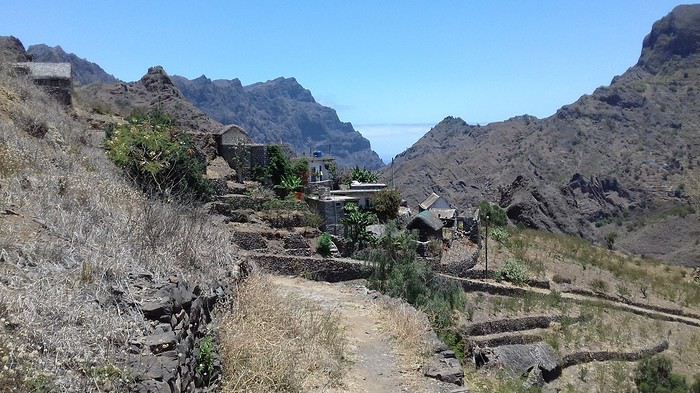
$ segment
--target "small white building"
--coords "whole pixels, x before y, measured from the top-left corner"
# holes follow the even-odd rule
[[[351,197],[357,200],[360,207],[368,209],[371,208],[371,198],[378,192],[386,189],[386,184],[382,183],[362,183],[355,181],[353,181],[348,189],[334,190],[330,192],[333,196],[344,196]]]
[[[336,167],[335,159],[331,157],[325,157],[319,152],[315,152],[313,156],[308,160],[309,174],[309,182],[325,182],[334,180],[333,177],[334,168]]]

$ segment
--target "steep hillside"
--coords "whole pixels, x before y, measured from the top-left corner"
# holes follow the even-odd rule
[[[212,81],[204,76],[191,80],[173,75],[173,81],[187,99],[211,117],[224,124],[237,124],[243,127],[254,141],[264,143],[288,143],[300,154],[309,154],[310,149],[328,151],[337,158],[340,165],[366,167],[372,169],[379,169],[383,164],[377,154],[371,150],[369,141],[356,131],[350,123],[341,122],[334,109],[323,106],[316,102],[310,91],[304,88],[293,78],[279,78],[271,81],[244,86],[238,79]]]
[[[33,61],[42,62],[66,62],[71,63],[74,83],[85,85],[96,83],[117,83],[120,81],[112,75],[103,70],[99,65],[79,57],[72,53],[66,53],[60,46],[50,47],[44,44],[31,45],[27,49],[27,53],[32,57]]]
[[[205,133],[214,132],[222,128],[221,124],[211,119],[204,113],[192,105],[179,91],[163,68],[159,66],[149,68],[146,74],[138,81],[128,83],[106,84],[95,84],[78,88],[76,90],[79,100],[83,101],[86,106],[98,111],[114,113],[124,116],[130,115],[136,111],[146,111],[154,109],[159,109],[172,116],[179,125],[192,131]]]
[[[581,235],[587,238],[600,240],[614,230],[619,236],[618,244],[628,250],[678,263],[700,265],[700,247],[695,241],[700,234],[698,215],[692,214],[699,194],[700,162],[700,6],[678,6],[670,14],[654,24],[651,33],[645,38],[639,62],[620,76],[615,77],[610,86],[601,88],[560,109],[552,116],[544,119],[522,116],[484,126],[472,126],[458,118],[447,117],[410,148],[397,157],[394,168],[395,183],[412,203],[416,203],[432,191],[444,194],[453,205],[466,209],[484,199],[500,203],[512,221],[536,228]],[[673,228],[682,223],[683,232]]]

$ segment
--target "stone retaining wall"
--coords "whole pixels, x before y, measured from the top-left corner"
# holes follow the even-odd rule
[[[132,383],[128,391],[138,393],[170,393],[207,391],[207,386],[218,380],[221,368],[219,360],[215,354],[211,372],[205,373],[198,369],[199,348],[203,339],[208,336],[213,340],[208,325],[212,320],[212,311],[217,302],[231,294],[230,284],[242,279],[247,273],[247,268],[244,264],[242,270],[237,266],[218,282],[206,289],[197,285],[191,285],[180,277],[171,277],[167,282],[155,283],[150,275],[144,274],[133,277],[129,291],[135,302],[132,306],[136,306],[150,323],[146,329],[145,335],[129,341],[129,357],[125,360],[127,373]]]
[[[570,367],[575,365],[587,363],[595,361],[637,361],[654,355],[662,352],[668,349],[669,345],[667,341],[664,341],[653,347],[632,352],[601,351],[597,352],[591,352],[587,351],[570,354],[564,356],[562,362],[562,368]]]
[[[262,254],[250,254],[251,260],[255,262],[258,266],[265,270],[284,275],[289,275],[302,276],[311,279],[321,281],[336,282],[367,278],[371,276],[372,270],[370,266],[359,261],[353,261],[344,259],[284,255]]]

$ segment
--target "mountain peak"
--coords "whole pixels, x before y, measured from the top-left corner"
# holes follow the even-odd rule
[[[651,72],[656,73],[664,63],[677,57],[683,58],[700,53],[700,5],[681,5],[676,7],[667,15],[653,24],[651,32],[644,38],[642,52],[638,64]]]
[[[27,54],[25,50],[24,46],[21,41],[17,38],[13,36],[0,36],[0,60],[12,62],[24,62],[32,60]]]

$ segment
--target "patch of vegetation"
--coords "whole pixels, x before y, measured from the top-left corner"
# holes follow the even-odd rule
[[[378,183],[378,175],[369,170],[364,168],[360,168],[356,166],[352,171],[350,179],[352,181],[356,181],[362,183]]]
[[[549,233],[527,229],[518,229],[511,232],[511,239],[508,247],[516,258],[520,258],[516,252],[525,253],[525,245],[535,246],[552,256],[580,264],[583,269],[593,266],[610,272],[616,277],[640,288],[645,297],[652,292],[661,297],[686,306],[695,306],[700,305],[700,285],[687,281],[684,268],[672,267],[665,268],[665,265],[656,260],[642,257],[631,257],[612,252],[604,248],[594,246],[583,239],[573,236]],[[520,243],[524,244],[520,250],[513,246]]]
[[[614,248],[615,242],[618,236],[617,232],[612,231],[614,232],[609,232],[605,237],[606,245],[609,250],[613,250]]]
[[[353,203],[349,203],[344,206],[344,216],[342,220],[345,231],[345,237],[348,241],[352,251],[358,250],[372,244],[375,240],[374,236],[367,230],[367,226],[377,222],[376,216],[374,214],[361,210],[357,204]]]
[[[400,231],[393,225],[389,225],[385,234],[379,241],[376,247],[372,248],[368,258],[374,269],[370,281],[370,287],[378,290],[390,296],[402,298],[411,304],[425,312],[437,334],[462,357],[464,353],[464,349],[454,329],[454,311],[463,309],[465,305],[465,297],[461,288],[453,282],[446,283],[434,274],[430,266],[416,258],[416,235],[404,231]]]
[[[320,236],[317,249],[318,253],[322,255],[324,257],[329,257],[331,254],[331,248],[332,242],[331,237],[328,233],[324,233]]]
[[[609,290],[609,286],[607,282],[603,280],[599,279],[594,279],[589,284],[592,290],[593,290],[600,293],[605,293]]]
[[[194,145],[188,136],[174,127],[171,120],[160,112],[155,111],[147,115],[130,118],[127,124],[117,126],[106,143],[107,155],[114,163],[125,171],[126,175],[130,178],[148,194],[169,197],[173,196],[179,199],[208,199],[212,192],[212,188],[202,176],[205,171],[205,161],[198,156]]]
[[[384,189],[374,194],[370,202],[373,210],[381,222],[385,222],[394,219],[398,216],[398,212],[401,201],[401,195],[399,191],[394,189]]]
[[[495,227],[503,227],[507,225],[507,217],[505,211],[496,204],[492,204],[486,201],[482,201],[479,206],[479,213],[481,222],[483,223],[487,222],[491,225]]]
[[[206,336],[199,342],[199,352],[197,360],[197,373],[204,382],[206,386],[210,385],[214,374],[214,365],[215,349],[212,337]]]
[[[503,243],[507,242],[510,236],[509,232],[504,228],[502,227],[497,227],[490,231],[490,237],[496,241],[503,244]]]
[[[640,393],[684,393],[690,391],[685,379],[681,376],[672,372],[672,363],[666,356],[656,356],[641,361],[635,371],[634,381]]]
[[[524,285],[527,281],[529,279],[527,270],[525,266],[520,262],[515,260],[508,260],[501,269],[496,272],[496,276],[497,280],[504,280],[512,283],[516,285]]]

